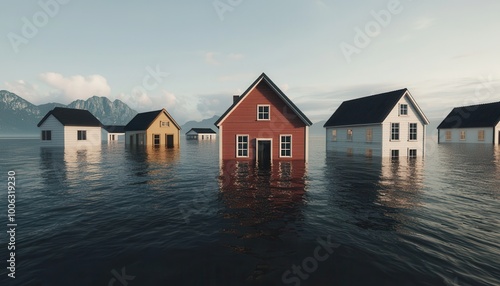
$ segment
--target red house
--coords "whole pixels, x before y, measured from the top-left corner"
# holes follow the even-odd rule
[[[234,96],[232,105],[219,119],[215,124],[219,129],[219,157],[221,161],[231,160],[244,161],[254,161],[260,164],[269,164],[273,161],[279,160],[288,161],[308,161],[308,147],[309,127],[313,124],[272,81],[266,74],[262,73],[246,91],[240,96]]]

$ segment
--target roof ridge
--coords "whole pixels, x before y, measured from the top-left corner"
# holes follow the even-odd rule
[[[489,105],[494,104],[500,104],[500,101],[494,101],[496,102],[483,103],[470,105],[458,106],[453,108],[453,109],[458,108],[470,107],[481,106]]]

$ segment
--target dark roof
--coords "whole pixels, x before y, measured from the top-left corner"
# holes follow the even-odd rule
[[[236,106],[240,102],[246,97],[255,86],[263,80],[268,84],[276,91],[278,96],[292,109],[295,113],[307,126],[311,126],[312,122],[302,112],[272,81],[265,73],[262,73],[247,89],[244,93],[240,96],[239,101],[233,103],[226,111],[214,124],[214,125],[218,126],[225,118]]]
[[[87,126],[98,127],[102,126],[101,122],[93,115],[88,110],[67,108],[60,107],[56,107],[47,113],[38,124],[37,126],[40,127],[50,115],[54,116],[59,122],[65,126]]]
[[[125,127],[125,131],[132,131],[147,130],[149,127],[161,112],[164,112],[166,115],[174,124],[179,130],[181,129],[179,125],[177,123],[164,108],[163,110],[158,110],[149,112],[141,113],[137,114]]]
[[[210,128],[192,128],[187,132],[186,133],[186,134],[190,132],[191,131],[193,131],[197,133],[203,133],[216,134],[216,132]]]
[[[367,124],[382,123],[389,114],[400,99],[408,91],[407,88],[393,91],[369,96],[343,102],[324,125],[324,127],[350,125]],[[421,114],[425,121],[428,121],[423,114]]]
[[[487,127],[494,127],[499,123],[500,119],[500,102],[491,103],[459,107],[454,108],[444,120],[440,124],[437,128],[439,129],[446,128],[464,128]]]
[[[104,125],[103,127],[107,132],[112,133],[124,133],[125,131],[125,126],[123,125]]]

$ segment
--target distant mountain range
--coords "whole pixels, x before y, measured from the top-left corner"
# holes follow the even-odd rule
[[[89,110],[95,116],[105,125],[125,125],[138,113],[120,100],[111,101],[105,97],[94,96],[86,100],[77,100],[72,102],[68,105],[57,103],[50,103],[39,105],[35,105],[27,101],[15,94],[5,90],[0,90],[0,136],[27,135],[33,135],[38,134],[37,124],[42,119],[44,115],[55,107],[64,107]]]
[[[221,117],[217,115],[215,115],[211,118],[205,119],[201,121],[189,121],[182,125],[181,128],[182,128],[181,133],[183,135],[187,132],[192,128],[210,128],[216,132],[218,133],[218,128],[213,124]]]

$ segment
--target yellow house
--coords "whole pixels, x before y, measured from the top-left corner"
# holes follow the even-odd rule
[[[168,112],[164,109],[160,110],[142,113],[137,114],[125,127],[125,136],[126,144],[130,146],[155,146],[153,147],[165,146],[168,148],[178,148],[180,141],[180,130],[181,128]]]

